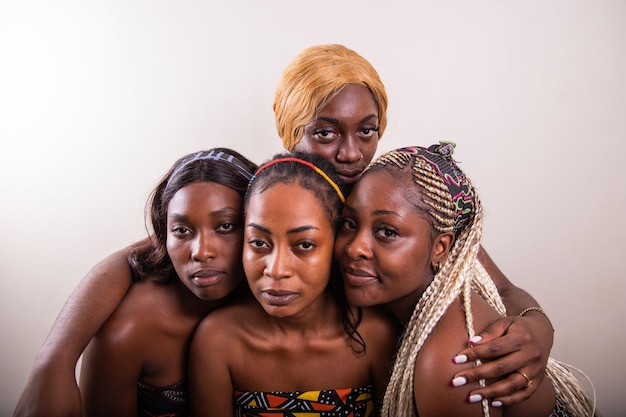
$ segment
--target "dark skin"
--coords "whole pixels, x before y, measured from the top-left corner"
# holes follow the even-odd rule
[[[364,354],[356,354],[350,345],[340,318],[340,308],[328,288],[334,243],[334,234],[326,211],[313,192],[297,185],[281,183],[250,197],[246,212],[243,262],[251,292],[254,296],[216,311],[203,320],[195,334],[190,353],[190,399],[193,416],[225,416],[234,414],[233,397],[235,390],[250,392],[282,391],[287,392],[374,386],[374,393],[380,401],[385,388],[399,330],[395,321],[375,310],[366,310],[358,329],[368,347]]]
[[[167,206],[167,251],[179,278],[166,284],[158,284],[149,279],[141,281],[132,286],[118,307],[100,329],[85,352],[81,369],[81,387],[84,416],[137,415],[137,380],[152,386],[165,387],[187,379],[187,354],[191,337],[197,325],[205,315],[223,303],[241,284],[243,277],[241,262],[242,231],[240,222],[242,201],[238,192],[220,184],[208,182],[197,182],[186,186],[177,191]]]
[[[90,340],[115,309],[132,284],[130,269],[127,262],[128,249],[122,249],[106,258],[89,272],[69,297],[38,354],[29,378],[13,416],[49,415],[54,411],[59,416],[80,416],[80,395],[74,376],[75,364]],[[480,332],[483,339],[472,348],[459,351],[471,360],[479,356],[484,359],[499,359],[476,368],[460,371],[450,376],[450,380],[460,376],[467,378],[468,383],[476,381],[481,377],[489,379],[509,375],[507,378],[471,392],[509,404],[526,400],[534,393],[537,383],[524,390],[525,379],[513,370],[520,369],[536,382],[542,381],[553,340],[553,329],[546,317],[531,311],[522,318],[516,316],[526,307],[539,305],[532,296],[509,281],[482,247],[478,258],[495,283],[505,303],[509,317],[495,321]],[[370,93],[365,87],[349,85],[318,113],[318,117],[306,126],[304,135],[294,150],[316,153],[332,163],[347,183],[355,183],[354,172],[360,173],[372,159],[378,146],[379,136],[377,131],[378,109]]]
[[[403,323],[407,323],[423,293],[431,282],[433,269],[444,262],[454,241],[454,233],[436,234],[424,210],[418,209],[395,190],[402,189],[402,182],[386,171],[379,170],[367,174],[358,181],[344,207],[344,220],[336,241],[335,255],[343,273],[348,300],[359,307],[381,306],[389,310]],[[468,404],[474,384],[467,384],[461,387],[453,387],[448,376],[458,368],[470,371],[474,366],[473,361],[458,365],[445,360],[467,345],[467,332],[464,313],[458,298],[448,309],[427,338],[415,361],[414,387],[415,402],[420,416],[445,416],[449,415],[482,416],[481,404]],[[554,390],[548,382],[541,384],[532,400],[509,407],[494,408],[490,414],[512,416],[549,415],[555,404]],[[472,303],[474,328],[483,328],[498,318],[499,314],[483,300],[475,296]]]
[[[553,341],[553,328],[545,316],[537,312],[528,313],[522,318],[517,315],[528,306],[540,306],[530,294],[510,282],[481,246],[478,258],[496,285],[506,307],[509,317],[496,320],[480,332],[483,339],[472,348],[460,351],[457,355],[466,355],[471,362],[478,357],[485,359],[498,359],[475,368],[458,371],[451,379],[464,376],[468,383],[484,378],[489,379],[509,376],[485,387],[471,392],[507,404],[527,400],[535,391],[537,384],[525,390],[526,379],[514,370],[520,370],[538,383],[545,377],[545,369]],[[362,172],[376,152],[378,144],[378,111],[375,101],[367,88],[356,85],[348,85],[319,112],[314,120],[305,127],[303,137],[293,150],[319,154],[332,163],[339,173],[344,173],[342,179],[350,185],[356,182],[355,172]]]

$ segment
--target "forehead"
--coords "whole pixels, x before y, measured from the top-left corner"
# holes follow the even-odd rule
[[[353,210],[357,216],[370,216],[375,217],[389,215],[402,219],[409,220],[417,225],[425,222],[431,226],[431,220],[428,207],[423,201],[423,195],[420,191],[420,187],[413,183],[410,176],[404,175],[399,175],[400,171],[395,169],[391,172],[379,169],[367,173],[360,178],[346,202],[346,206]]]
[[[331,116],[336,118],[341,117],[356,117],[365,114],[373,114],[378,115],[378,109],[376,103],[370,90],[363,86],[355,84],[348,84],[330,100],[326,104],[318,113],[318,115]]]
[[[239,193],[232,189],[224,185],[213,182],[196,182],[183,187],[176,192],[168,204],[168,212],[197,211],[211,211],[221,209],[227,207],[239,210],[242,208],[242,199]]]
[[[421,193],[419,187],[411,181],[411,176],[402,170],[392,168],[390,171],[385,168],[376,168],[366,172],[358,181],[347,199],[352,202],[358,201],[362,205],[372,208],[376,205],[380,207],[397,207],[407,205],[414,209],[421,208]]]
[[[278,183],[260,192],[256,192],[249,197],[246,213],[246,222],[263,223],[270,223],[287,227],[293,227],[301,223],[330,223],[323,204],[313,191],[307,189],[295,183]]]

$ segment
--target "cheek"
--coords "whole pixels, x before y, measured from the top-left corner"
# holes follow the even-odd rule
[[[253,280],[258,278],[262,273],[258,271],[261,270],[262,266],[261,258],[254,252],[250,249],[244,246],[242,254],[242,259],[244,271],[246,276],[249,280]]]
[[[369,142],[364,144],[361,148],[361,152],[363,155],[365,161],[369,164],[372,160],[376,152],[378,143],[378,137],[374,138]]]
[[[185,275],[185,267],[189,262],[190,257],[185,256],[184,252],[181,250],[180,246],[176,246],[172,247],[169,244],[167,247],[167,252],[173,267],[175,271],[179,277]]]
[[[310,153],[318,155],[328,161],[332,161],[337,150],[337,146],[335,142],[328,144],[322,145],[315,140],[309,136],[305,134],[302,138],[294,147],[294,151],[299,152]]]
[[[225,239],[225,241],[220,243],[220,244],[224,251],[224,255],[230,258],[231,263],[239,264],[242,262],[243,250],[243,236],[238,236],[231,239]]]
[[[314,142],[310,136],[305,133],[298,143],[295,145],[293,151],[298,152],[312,152],[313,148],[313,144]]]
[[[347,243],[347,239],[343,237],[340,235],[338,235],[335,241],[334,246],[334,257],[337,259],[341,259],[344,253],[344,249]]]
[[[183,243],[175,239],[168,236],[166,240],[166,248],[167,252],[175,267],[177,262],[182,258],[185,247]]]

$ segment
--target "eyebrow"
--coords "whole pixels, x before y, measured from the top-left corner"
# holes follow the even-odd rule
[[[387,215],[391,215],[395,216],[400,217],[400,214],[392,210],[379,209],[375,209],[370,212],[370,214],[374,216]],[[345,206],[344,204],[344,210],[347,210],[352,212],[356,212],[356,211],[353,207],[346,204]]]
[[[334,124],[341,125],[341,121],[338,119],[330,117],[324,116],[319,116],[312,122],[314,123],[320,120],[328,122]],[[359,120],[358,124],[364,123],[368,121],[373,118],[378,118],[378,114],[371,114],[364,117],[360,120]]]
[[[299,233],[310,230],[319,230],[319,228],[311,225],[303,225],[305,226],[301,226],[294,228],[286,230],[288,234],[294,234]],[[265,227],[255,223],[249,223],[247,226],[268,234],[271,234],[271,231]]]
[[[238,209],[234,207],[228,207],[228,206],[220,209],[209,212],[209,217],[214,217],[225,214],[236,214],[238,211]],[[173,220],[182,221],[188,220],[188,216],[176,213],[168,213],[168,218]]]

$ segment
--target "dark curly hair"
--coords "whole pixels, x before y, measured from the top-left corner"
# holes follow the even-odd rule
[[[318,155],[300,152],[276,154],[274,158],[262,165],[251,181],[244,200],[244,208],[248,207],[249,200],[251,195],[260,193],[280,183],[296,184],[305,189],[312,191],[319,200],[328,216],[329,222],[335,235],[339,224],[344,201],[344,197],[347,193],[347,187],[337,175],[333,166],[327,161]],[[351,341],[351,345],[354,351],[359,354],[364,354],[366,349],[364,340],[357,330],[362,318],[362,312],[360,308],[350,306],[347,301],[344,290],[343,282],[335,263],[333,262],[329,283],[329,287],[341,311],[342,324]],[[314,171],[306,162],[320,169],[329,179]],[[295,158],[305,162],[305,163],[294,161],[289,158]],[[278,163],[274,162],[279,159],[285,159]]]

